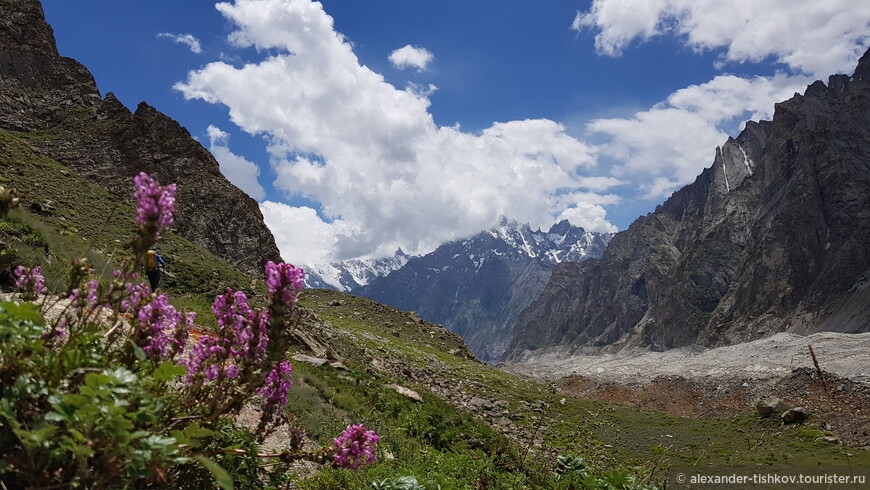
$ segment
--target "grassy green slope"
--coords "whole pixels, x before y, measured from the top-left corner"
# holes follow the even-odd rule
[[[71,258],[87,257],[94,266],[95,273],[102,276],[109,274],[135,231],[135,211],[132,204],[133,183],[130,184],[131,199],[124,200],[68,170],[64,165],[31,150],[27,143],[32,134],[0,131],[0,185],[16,188],[21,195],[21,206],[10,215],[11,219],[38,231],[45,240],[45,247],[36,247],[17,242],[12,244],[20,251],[22,262],[28,264],[42,263],[49,287],[57,291],[63,286]],[[253,292],[256,286],[249,277],[207,251],[179,235],[168,233],[159,242],[157,248],[168,264],[161,287],[170,293],[174,302],[203,313],[208,311],[209,298],[229,287]]]
[[[395,397],[382,385],[396,383],[424,392],[431,390],[453,405],[468,408],[497,428],[512,441],[512,447],[529,472],[519,479],[526,485],[534,483],[534,468],[544,468],[551,464],[556,454],[580,454],[601,469],[633,468],[654,471],[654,481],[663,479],[668,467],[676,465],[754,466],[769,469],[779,466],[814,465],[860,466],[870,464],[870,451],[835,446],[815,440],[824,434],[813,420],[803,425],[784,425],[776,419],[763,419],[751,414],[739,417],[689,419],[660,412],[642,411],[616,404],[564,397],[545,384],[499,371],[481,363],[446,353],[453,345],[439,345],[437,329],[430,324],[414,322],[409,314],[363,299],[332,291],[313,290],[306,292],[305,303],[340,333],[331,343],[356,375],[350,376],[368,385],[363,403],[350,403],[343,408],[348,412],[378,419],[382,407],[376,402],[379,396]],[[326,397],[349,381],[337,377],[340,373],[329,367],[305,367],[305,376],[318,377],[318,386],[326,385]],[[431,462],[415,469],[399,448],[395,448],[396,462],[385,463],[398,470],[431,472]],[[465,473],[465,478],[480,478],[480,463]],[[404,326],[397,338],[392,325]],[[366,477],[363,472],[355,482],[361,485]],[[365,347],[368,356],[360,356],[359,346]],[[491,468],[506,463],[490,460]],[[390,425],[391,416],[381,419],[383,424]],[[470,398],[478,398],[478,404],[468,403]],[[378,467],[368,470],[380,476]],[[313,488],[329,488],[311,483]],[[479,399],[490,402],[480,406]],[[372,371],[380,377],[372,379]]]

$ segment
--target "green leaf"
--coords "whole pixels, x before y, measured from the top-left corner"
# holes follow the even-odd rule
[[[55,412],[50,412],[45,415],[44,419],[49,422],[62,422],[66,420],[65,416],[59,413]]]
[[[107,384],[112,381],[112,377],[106,375],[101,373],[89,373],[85,376],[84,383],[85,381],[85,386],[93,388],[98,388]]]
[[[152,435],[151,434],[151,432],[142,430],[134,432],[128,437],[131,439],[138,439]]]
[[[173,378],[185,374],[186,370],[185,366],[179,366],[170,361],[163,361],[152,374],[155,380],[162,382],[171,380]]]
[[[225,469],[210,459],[202,455],[196,455],[194,458],[201,464],[211,473],[215,480],[215,483],[221,488],[225,490],[234,490],[234,484],[232,479]]]
[[[146,353],[144,351],[140,346],[133,344],[132,345],[133,351],[138,361],[142,362],[146,361],[147,357]]]
[[[39,311],[39,307],[33,303],[29,302],[26,302],[19,304],[12,302],[0,302],[0,309],[4,310],[10,316],[22,321],[29,321],[39,326],[45,326],[45,321]]]
[[[215,431],[201,427],[198,423],[192,423],[186,427],[181,431],[172,431],[171,435],[177,439],[180,444],[184,444],[192,446],[199,446],[199,439],[213,436],[215,435]]]
[[[28,431],[29,430],[18,429],[14,431],[16,435],[25,447],[30,448],[35,448],[40,447],[57,432],[58,428],[57,426],[45,426],[40,428]]]

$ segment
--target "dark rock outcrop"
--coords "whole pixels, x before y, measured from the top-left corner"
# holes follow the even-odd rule
[[[178,123],[144,102],[132,113],[110,93],[102,98],[89,70],[76,61],[59,55],[51,28],[46,21],[39,0],[0,0],[0,130],[30,134],[29,143],[33,149],[60,162],[119,196],[132,200],[132,177],[144,170],[163,183],[176,182],[178,189],[175,231],[245,271],[260,274],[266,260],[281,260],[271,232],[265,226],[257,203],[227,180],[220,172],[218,162]]]
[[[544,288],[555,264],[564,261],[578,261],[601,256],[611,236],[606,233],[588,232],[565,221],[556,224],[547,232],[530,230],[529,226],[503,219],[496,227],[467,239],[446,243],[427,255],[410,258],[406,264],[383,277],[375,278],[366,286],[355,289],[351,292],[400,309],[415,311],[421,318],[440,324],[461,335],[475,355],[482,360],[499,359],[510,339],[511,330],[517,315],[537,297]]]
[[[854,76],[832,75],[827,85],[819,81],[809,86],[806,92],[776,105],[773,121],[748,122],[744,131],[717,149],[713,165],[702,172],[693,183],[674,193],[665,203],[614,237],[602,259],[576,264],[558,264],[542,295],[519,316],[508,355],[512,360],[534,355],[537,349],[554,348],[563,353],[612,345],[665,349],[697,343],[712,346],[747,341],[783,331],[806,333],[821,331],[854,332],[870,331],[870,51],[862,57]]]

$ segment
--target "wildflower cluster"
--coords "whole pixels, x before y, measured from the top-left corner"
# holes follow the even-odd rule
[[[105,282],[92,278],[93,269],[85,258],[74,262],[63,297],[42,302],[42,312],[52,310],[52,320],[47,321],[35,304],[0,301],[0,374],[15,390],[0,390],[0,422],[0,474],[16,487],[60,487],[115,488],[121,480],[143,487],[159,483],[151,477],[193,459],[210,462],[202,449],[220,437],[219,422],[231,420],[256,395],[262,397],[262,419],[254,432],[261,442],[287,404],[293,366],[286,359],[298,297],[303,287],[303,270],[290,264],[269,262],[264,269],[269,308],[259,309],[250,306],[245,293],[228,289],[216,297],[212,309],[219,328],[202,332],[195,341],[187,339],[196,315],[175,309],[166,294],[154,294],[134,271],[147,247],[173,222],[175,185],[163,186],[143,172],[136,177],[138,235],[133,242],[133,255]],[[279,456],[282,462],[304,459],[354,469],[374,461],[378,435],[362,426],[350,426],[329,446],[316,450],[303,450],[304,428],[291,424],[289,448]],[[16,267],[16,285],[30,301],[47,291],[39,268]],[[251,449],[229,448],[227,454],[243,454],[255,461],[264,456]],[[185,374],[183,384],[174,380]]]
[[[335,466],[346,468],[355,469],[362,465],[371,463],[376,460],[375,447],[380,437],[374,431],[368,430],[361,424],[348,426],[342,433],[340,437],[334,439],[334,454],[333,458]]]
[[[145,226],[151,223],[157,223],[158,236],[174,222],[175,196],[176,188],[175,184],[160,186],[157,180],[142,172],[133,179],[137,189],[133,195],[137,200],[137,207],[136,222],[141,226]]]
[[[133,321],[137,326],[134,335],[135,340],[149,358],[161,359],[170,357],[178,353],[183,352],[187,339],[189,328],[193,326],[196,317],[195,313],[182,314],[169,304],[167,295],[160,294],[139,308],[134,307],[134,311],[138,310]]]
[[[136,189],[134,196],[137,201],[136,222],[139,226],[139,233],[134,243],[134,248],[137,254],[143,254],[174,222],[175,199],[176,189],[175,184],[161,186],[158,182],[143,171],[134,178]]]
[[[297,296],[304,286],[304,270],[301,268],[297,268],[291,264],[283,263],[277,264],[269,260],[265,267],[265,273],[266,277],[265,282],[267,290],[272,296],[273,303],[278,302],[288,307],[295,305]]]
[[[44,283],[46,279],[42,276],[40,267],[29,268],[19,265],[14,272],[17,277],[15,285],[22,290],[24,299],[28,300],[32,300],[45,293],[46,289]]]
[[[292,386],[291,376],[292,366],[289,361],[283,361],[270,371],[265,380],[265,384],[260,388],[255,391],[266,399],[267,407],[272,407],[283,408],[287,403],[287,397],[288,391]]]
[[[94,309],[98,303],[98,296],[99,280],[91,280],[73,290],[69,297],[74,308],[82,311]]]
[[[212,309],[220,329],[212,335],[203,335],[192,349],[188,357],[181,361],[187,368],[186,382],[190,384],[213,380],[222,374],[230,379],[237,379],[242,369],[252,373],[264,359],[269,339],[267,331],[268,313],[254,310],[247,305],[247,295],[240,291],[234,292],[229,287],[225,294],[216,296]]]
[[[139,282],[139,283],[130,282],[123,285],[127,293],[129,295],[120,301],[120,311],[123,313],[128,313],[134,310],[137,306],[142,304],[147,301],[151,294],[150,288],[147,284]],[[138,275],[133,274],[133,280],[138,279]]]

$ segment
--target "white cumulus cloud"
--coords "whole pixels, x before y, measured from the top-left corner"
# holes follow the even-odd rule
[[[465,132],[458,126],[438,126],[429,111],[434,86],[410,85],[403,90],[386,82],[383,76],[362,65],[321,4],[307,0],[239,0],[217,4],[217,9],[236,26],[228,41],[237,47],[254,47],[263,57],[247,64],[215,62],[191,72],[175,87],[187,98],[227,106],[232,122],[248,133],[267,137],[276,189],[320,203],[318,210],[269,201],[260,205],[286,259],[302,264],[392,253],[399,246],[410,252],[426,252],[444,241],[477,233],[503,216],[544,228],[562,217],[589,230],[612,231],[615,227],[607,220],[606,207],[624,200],[612,188],[626,185],[650,200],[664,197],[712,163],[715,149],[747,119],[771,118],[775,103],[801,91],[815,73],[841,72],[854,67],[859,45],[866,40],[867,9],[849,4],[853,19],[834,10],[829,3],[850,10],[839,0],[818,3],[765,0],[729,2],[730,10],[711,0],[594,1],[590,10],[578,14],[573,27],[597,30],[596,43],[602,54],[617,55],[634,41],[672,33],[696,50],[723,49],[722,62],[773,60],[785,64],[785,71],[774,76],[749,78],[723,74],[707,82],[679,89],[655,106],[624,117],[595,119],[580,128],[584,134],[569,133],[564,125],[544,118],[497,122],[478,132]],[[777,22],[811,39],[784,33]],[[431,60],[414,65],[406,55],[407,67],[425,68]],[[609,174],[598,166],[603,160],[610,166]]]
[[[392,51],[388,57],[389,60],[393,66],[399,69],[415,68],[418,71],[425,71],[430,63],[434,60],[434,54],[424,48],[419,46],[413,46],[409,44],[401,48]]]
[[[237,67],[218,61],[193,72],[175,87],[187,98],[226,105],[232,121],[250,134],[263,134],[269,137],[276,188],[321,203],[321,211],[271,202],[262,205],[267,222],[276,236],[285,259],[300,262],[390,254],[399,246],[411,252],[428,251],[446,240],[469,235],[486,228],[503,215],[537,226],[548,227],[566,207],[576,207],[583,190],[604,190],[612,180],[584,180],[594,173],[595,151],[589,145],[567,134],[564,125],[543,118],[496,123],[477,134],[435,124],[429,112],[428,91],[396,88],[359,61],[320,4],[304,0],[241,0],[217,5],[218,10],[238,27],[230,36],[232,44],[271,50],[262,60]],[[595,215],[590,222],[582,221],[591,214],[575,213],[579,224],[590,229],[613,229],[603,216]],[[611,203],[613,198],[587,192],[589,198]]]
[[[198,54],[202,53],[201,43],[196,37],[191,34],[182,34],[160,33],[156,36],[159,38],[167,38],[172,40],[176,43],[186,45],[193,53]]]
[[[257,179],[259,175],[259,166],[241,156],[234,154],[228,147],[229,134],[211,124],[207,129],[210,142],[209,150],[218,162],[222,173],[231,182],[259,202],[265,198],[265,193],[263,188],[259,183]]]
[[[733,127],[748,119],[769,119],[773,116],[774,103],[788,98],[805,87],[812,78],[779,74],[770,78],[758,77],[750,79],[727,75],[718,76],[706,83],[687,87],[674,92],[664,101],[645,111],[640,111],[631,117],[600,119],[589,122],[586,127],[588,132],[604,137],[605,141],[598,145],[598,152],[619,162],[613,171],[618,177],[636,179],[647,198],[654,199],[666,197],[678,187],[690,183],[701,170],[712,163],[715,147],[724,143]]]
[[[266,201],[259,204],[266,224],[272,231],[283,258],[293,264],[300,265],[325,264],[335,259],[332,252],[335,244],[337,235],[347,229],[348,225],[340,219],[327,224],[319,217],[314,209],[304,206],[297,207],[273,201]]]
[[[634,40],[645,41],[660,35],[678,35],[689,47],[698,50],[710,50],[724,48],[723,61],[731,62],[762,61],[771,58],[786,65],[792,70],[819,77],[852,70],[870,41],[870,2],[849,0],[735,0],[725,2],[720,0],[594,0],[589,10],[577,13],[572,25],[577,30],[589,29],[597,32],[595,39],[596,48],[603,54],[617,56]]]
[[[566,219],[572,224],[576,226],[582,226],[584,229],[598,231],[615,233],[618,229],[606,220],[606,210],[600,205],[585,202],[577,202],[576,206],[567,208],[559,215],[558,220]]]

